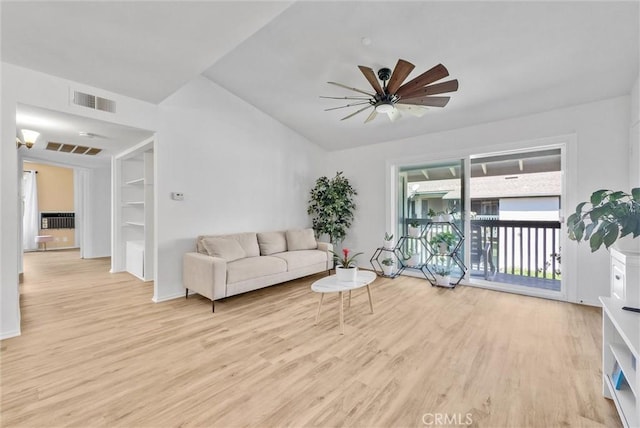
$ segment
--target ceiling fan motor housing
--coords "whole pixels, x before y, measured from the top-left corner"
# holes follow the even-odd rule
[[[380,80],[385,81],[389,80],[391,76],[392,72],[389,68],[382,68],[378,70],[378,76]]]

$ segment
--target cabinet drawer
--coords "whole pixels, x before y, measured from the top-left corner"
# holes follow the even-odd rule
[[[612,259],[611,270],[611,297],[621,300],[626,300],[625,291],[626,276],[625,273],[625,266],[620,261],[616,259]]]

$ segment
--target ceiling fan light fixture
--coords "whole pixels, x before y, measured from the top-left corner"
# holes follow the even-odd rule
[[[395,106],[391,103],[381,103],[375,106],[375,108],[378,113],[389,113],[393,111]]]

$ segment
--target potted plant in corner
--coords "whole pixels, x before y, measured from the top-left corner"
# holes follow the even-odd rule
[[[318,239],[324,234],[328,235],[330,243],[334,244],[344,241],[347,231],[353,222],[356,205],[353,199],[357,193],[350,183],[348,179],[342,175],[342,172],[337,172],[335,177],[331,179],[324,176],[317,179],[314,187],[310,192],[310,198],[307,213],[312,216],[312,226]]]
[[[589,201],[578,203],[575,212],[568,217],[567,224],[568,238],[578,242],[588,240],[593,253],[604,244],[607,249],[617,241],[625,237],[636,238],[640,235],[640,188],[633,188],[630,193],[603,189],[592,193]],[[637,251],[638,243],[633,243],[627,238],[627,243],[633,250]]]
[[[394,235],[387,232],[385,232],[383,248],[388,249],[393,249],[395,246]]]
[[[408,233],[409,237],[416,238],[420,237],[421,231],[420,224],[418,220],[416,219],[411,219],[408,224]]]
[[[450,254],[452,247],[456,244],[457,240],[456,235],[449,231],[443,231],[433,235],[429,242],[433,250],[438,254],[442,255],[446,254]]]
[[[386,276],[392,276],[394,272],[394,266],[395,262],[393,258],[391,258],[387,257],[381,261],[383,273]]]
[[[357,266],[355,263],[355,258],[363,252],[360,252],[350,255],[350,250],[346,248],[342,248],[342,255],[332,251],[336,262],[336,274],[338,281],[347,282],[355,282],[357,277]]]

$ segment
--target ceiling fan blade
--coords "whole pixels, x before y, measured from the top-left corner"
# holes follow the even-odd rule
[[[419,97],[421,98],[402,99],[395,104],[416,105],[428,106],[437,107],[442,107],[446,106],[450,99],[450,97]]]
[[[377,110],[374,108],[373,110],[367,118],[364,123],[367,123],[373,120],[377,117]]]
[[[422,117],[428,110],[428,108],[420,105],[410,105],[396,104],[395,107],[403,113],[408,113],[414,116],[418,117]]]
[[[375,94],[370,93],[356,88],[351,87],[335,82],[327,82],[327,83],[341,87],[347,89],[357,92],[367,95],[371,97],[374,97]]]
[[[365,104],[369,104],[370,106],[370,102],[366,101],[365,102],[355,103],[348,104],[343,106],[335,107],[326,109],[323,111],[329,111],[343,108],[361,105]]]
[[[396,108],[394,108],[394,109],[388,112],[387,114],[392,123],[393,122],[394,122],[401,117],[400,111]]]
[[[413,64],[401,59],[399,59],[396,65],[389,81],[387,85],[387,93],[392,94],[396,93],[398,89],[403,82],[415,67]]]
[[[365,110],[374,106],[371,105],[369,106],[368,106],[356,111],[356,112],[350,114],[341,119],[341,121],[348,119]]]
[[[442,64],[438,64],[410,81],[401,86],[395,93],[399,96],[404,96],[405,94],[414,92],[420,88],[443,78],[449,76],[448,70]]]
[[[376,92],[377,94],[381,95],[385,94],[374,72],[371,68],[363,66],[358,66],[358,67],[368,81]]]
[[[401,97],[404,99],[413,98],[444,93],[453,92],[457,91],[459,86],[457,79],[448,81],[427,86],[421,88],[413,92],[405,94]]]
[[[365,97],[339,97],[323,96],[319,96],[320,98],[329,99],[334,99],[353,100],[368,100],[371,98]]]

